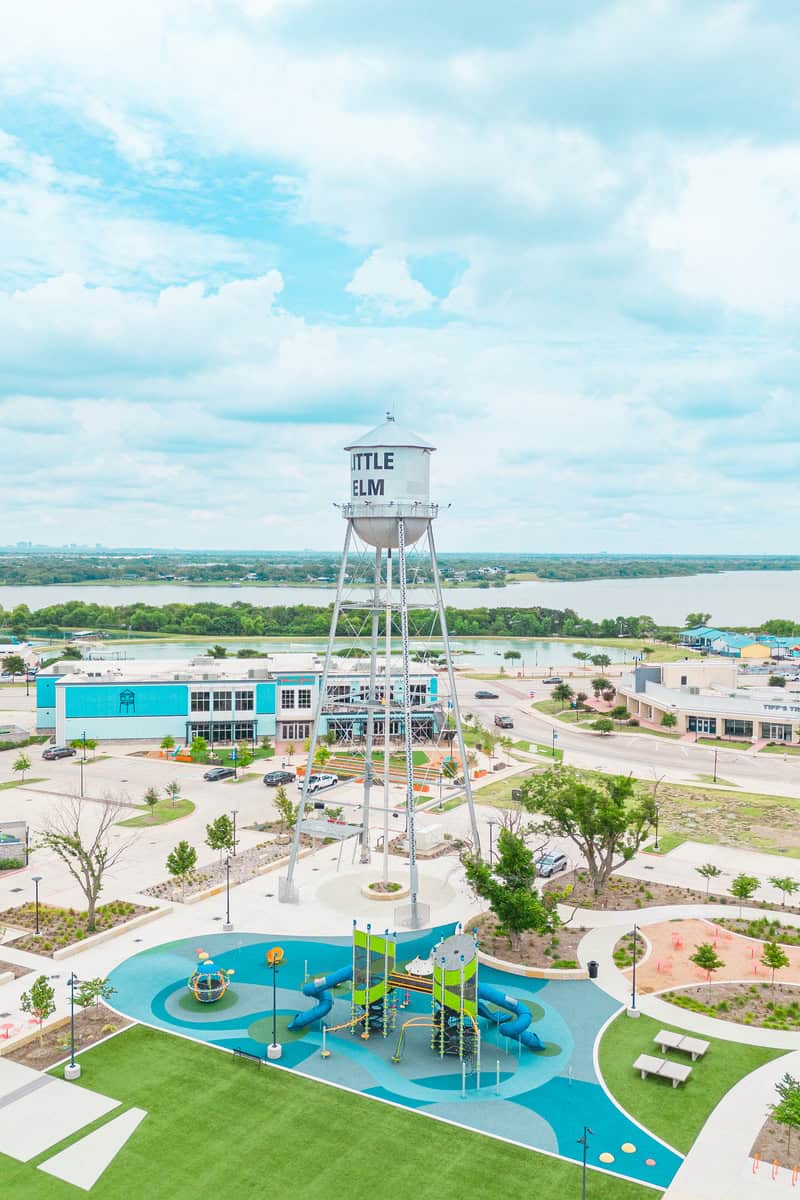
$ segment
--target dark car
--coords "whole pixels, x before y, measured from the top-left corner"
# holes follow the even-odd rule
[[[542,679],[542,683],[546,685],[553,685],[562,683],[563,681],[562,677],[556,676],[550,676]]]
[[[235,777],[236,773],[234,768],[230,767],[219,766],[215,767],[204,773],[203,779],[207,781],[217,781]]]
[[[536,862],[537,873],[543,877],[549,877],[557,873],[567,870],[568,866],[568,861],[564,854],[556,852],[543,854]]]
[[[475,698],[480,699],[490,699],[494,700],[499,698],[499,694],[486,690],[479,690],[475,692]]]
[[[295,773],[284,770],[274,770],[264,775],[263,782],[266,786],[275,787],[294,782],[296,778]]]
[[[514,723],[512,717],[508,715],[498,715],[500,714],[494,716],[494,725],[503,729],[514,729]]]
[[[42,754],[43,759],[48,761],[75,756],[76,752],[76,748],[65,746],[53,746],[47,748]]]

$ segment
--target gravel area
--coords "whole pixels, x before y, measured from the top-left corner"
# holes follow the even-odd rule
[[[774,989],[769,982],[751,983],[713,982],[673,990],[661,994],[660,999],[685,1009],[702,1013],[729,1022],[773,1029],[800,1031],[800,985],[775,983]]]
[[[41,1042],[37,1036],[25,1044],[10,1050],[3,1057],[38,1070],[44,1070],[65,1058],[70,1048],[70,1027],[68,1023],[56,1029],[44,1032]],[[116,1031],[132,1024],[130,1020],[112,1011],[104,1005],[100,1004],[75,1011],[75,1039],[76,1051],[87,1047]]]
[[[201,866],[187,879],[184,888],[173,877],[145,889],[144,894],[173,902],[179,902],[208,888],[226,884],[225,860],[217,860]],[[288,855],[291,846],[273,839],[238,853],[230,859],[232,885],[242,883],[256,876],[260,869]],[[303,837],[300,845],[311,845],[310,839]]]
[[[497,931],[497,918],[491,913],[483,913],[476,923],[480,948],[483,952],[506,961],[528,966],[547,967],[577,967],[577,946],[586,932],[584,928],[560,927],[554,935],[528,932],[521,935],[519,948],[515,950],[511,947],[508,936]]]
[[[151,911],[152,907],[124,901],[115,901],[97,907],[95,918],[95,930],[89,930],[85,911],[40,904],[39,909],[39,935],[34,934],[36,915],[35,905],[31,902],[0,912],[0,925],[30,931],[8,939],[13,948],[52,957],[54,951],[82,942],[94,934],[124,925],[135,917]]]
[[[31,973],[32,968],[24,967],[14,963],[0,960],[0,974],[4,974],[9,972],[13,973],[15,979],[20,978],[25,975]]]
[[[766,1173],[777,1158],[779,1165],[792,1170],[800,1161],[800,1134],[796,1129],[792,1130],[768,1118],[762,1127],[750,1151],[751,1157],[759,1154],[762,1161],[761,1173]]]

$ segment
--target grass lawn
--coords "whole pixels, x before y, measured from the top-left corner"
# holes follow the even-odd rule
[[[681,1030],[679,1026],[666,1025],[644,1015],[633,1021],[623,1013],[609,1025],[600,1043],[599,1058],[601,1072],[612,1095],[629,1114],[682,1153],[688,1151],[714,1107],[738,1080],[758,1067],[782,1055],[783,1051],[712,1039],[707,1054],[692,1065],[692,1075],[686,1083],[675,1090],[668,1081],[652,1077],[644,1080],[631,1067],[640,1052],[657,1056],[661,1053],[653,1044],[653,1037],[662,1028]],[[686,1063],[688,1057],[673,1052],[668,1058]]]
[[[186,799],[178,799],[174,804],[168,799],[161,799],[155,806],[141,805],[136,806],[142,814],[116,823],[120,826],[135,828],[149,827],[164,824],[188,815],[194,811],[195,807],[194,803]]]
[[[793,746],[782,744],[770,743],[761,748],[760,753],[783,755],[800,755],[800,746]]]
[[[687,839],[679,834],[670,833],[659,836],[659,850],[654,849],[655,842],[652,842],[643,847],[643,852],[654,854],[663,855],[683,844]]]
[[[346,1193],[348,1200],[372,1200],[389,1190],[401,1196],[412,1191],[417,1200],[460,1200],[468,1193],[501,1200],[535,1191],[546,1196],[579,1196],[580,1167],[544,1156],[284,1072],[235,1061],[228,1054],[158,1031],[136,1027],[81,1055],[83,1074],[79,1084],[147,1110],[147,1117],[92,1190],[93,1200],[117,1200],[137,1196],[193,1200],[199,1195],[263,1196],[309,1200]],[[75,1197],[76,1189],[34,1169],[44,1156],[25,1164],[0,1156],[3,1191],[16,1200],[58,1200]],[[653,1191],[591,1171],[592,1200],[647,1200]]]
[[[737,750],[746,750],[752,748],[752,742],[748,740],[734,740],[702,737],[696,739],[696,743],[714,748],[727,748]]]
[[[220,761],[220,765],[229,766],[234,765],[231,756],[232,747],[215,747],[215,754]],[[251,757],[253,761],[263,759],[274,757],[275,751],[273,747],[266,748],[258,747],[254,753],[248,749],[248,753]]]
[[[707,773],[700,773],[695,776],[698,781],[704,783],[718,786],[737,787],[740,785],[724,779],[718,776],[715,778],[713,774]]]
[[[46,781],[45,777],[30,777],[23,780],[14,780],[0,783],[0,790],[5,790],[23,786],[25,786]]]

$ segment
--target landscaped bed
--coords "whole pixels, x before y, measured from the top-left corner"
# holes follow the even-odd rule
[[[612,874],[605,888],[596,898],[587,872],[579,870],[548,880],[543,890],[573,888],[566,903],[584,908],[617,911],[683,904],[712,904],[729,905],[736,911],[740,902],[729,895],[711,893],[707,896],[704,891]],[[744,902],[750,907],[775,908],[774,904],[751,899]],[[800,910],[787,907],[786,912],[796,912]]]
[[[52,957],[53,952],[75,944],[95,934],[117,927],[140,915],[153,911],[151,907],[120,900],[99,906],[96,911],[95,929],[89,930],[86,911],[39,904],[39,936],[34,933],[36,921],[36,906],[32,901],[15,908],[10,908],[0,912],[0,925],[30,931],[22,934],[11,941],[15,949],[29,951]]]
[[[12,973],[15,979],[30,973],[32,968],[21,966],[18,964],[2,960],[0,960],[0,975],[8,973]]]
[[[586,932],[585,928],[560,927],[555,934],[539,934],[529,931],[520,935],[520,942],[517,948],[512,948],[508,936],[498,929],[497,918],[491,913],[483,913],[475,923],[480,950],[493,957],[508,962],[544,968],[571,969],[578,967],[577,948]]]
[[[767,1172],[776,1159],[781,1166],[792,1169],[800,1162],[800,1138],[797,1131],[768,1118],[762,1127],[750,1151],[751,1156],[759,1155],[765,1165],[764,1172]]]
[[[57,1028],[44,1031],[41,1040],[38,1036],[24,1044],[11,1049],[3,1057],[38,1070],[43,1070],[62,1060],[70,1050],[70,1027],[68,1023]],[[132,1022],[126,1017],[111,1010],[102,1004],[75,1009],[75,1043],[76,1051],[85,1049],[116,1031],[130,1026]]]
[[[660,998],[679,1007],[730,1022],[781,1030],[800,1030],[800,985],[777,984],[773,987],[767,982],[753,983],[713,982],[661,993]]]
[[[781,922],[764,917],[752,920],[724,917],[716,919],[716,924],[744,936],[762,941],[774,940],[785,945],[800,946],[800,926],[782,924]]]
[[[224,885],[226,881],[225,861],[221,859],[215,862],[203,865],[188,875],[183,883],[175,879],[165,880],[143,890],[146,895],[178,903],[206,889]],[[264,867],[288,855],[288,845],[275,840],[261,843],[230,858],[232,885],[240,884],[256,876]],[[310,839],[303,835],[301,845],[310,845]]]

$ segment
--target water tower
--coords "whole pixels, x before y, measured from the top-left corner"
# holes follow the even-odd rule
[[[365,717],[364,792],[361,843],[361,862],[369,862],[371,789],[377,783],[373,753],[378,733],[383,745],[384,824],[383,831],[384,878],[388,879],[390,740],[392,728],[402,730],[409,861],[410,904],[396,913],[396,923],[416,927],[427,922],[430,910],[418,897],[413,756],[414,700],[410,683],[409,652],[409,610],[422,607],[409,599],[409,549],[424,538],[429,552],[434,602],[449,682],[450,702],[461,761],[475,853],[481,853],[474,809],[433,531],[439,506],[430,502],[430,460],[435,448],[418,436],[401,429],[389,414],[385,423],[345,447],[350,457],[350,499],[340,507],[347,527],[308,760],[286,878],[279,880],[279,900],[297,903],[299,896],[293,879],[307,806],[307,788],[328,697],[328,683],[340,614],[348,608],[369,618],[369,681],[360,708]],[[372,550],[369,590],[348,597],[346,584],[350,554],[359,541]],[[398,617],[402,656],[400,673],[392,674],[392,631]],[[398,566],[396,591],[392,574],[395,554]],[[383,618],[383,648],[379,629]]]

